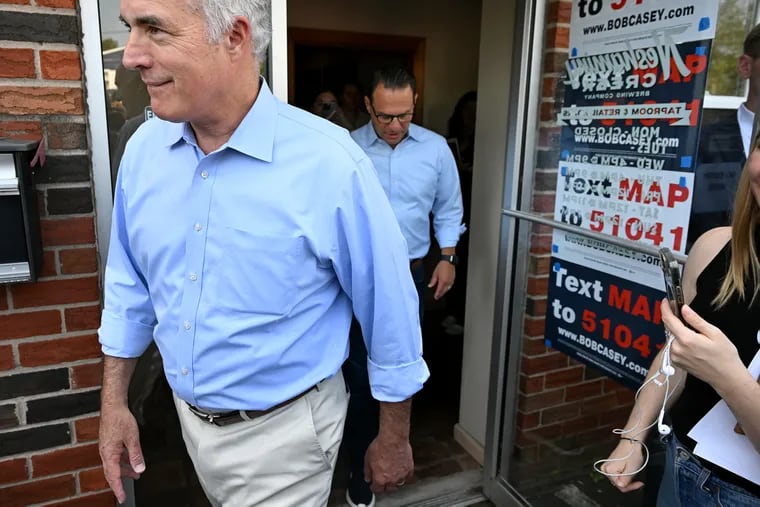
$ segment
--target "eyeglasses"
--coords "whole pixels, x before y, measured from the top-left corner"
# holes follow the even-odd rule
[[[408,123],[412,120],[414,115],[414,111],[407,112],[395,115],[388,114],[384,113],[378,113],[374,108],[374,106],[370,106],[371,111],[375,117],[381,124],[388,125],[392,123],[395,118],[401,123]],[[413,110],[414,106],[413,104],[412,108]]]

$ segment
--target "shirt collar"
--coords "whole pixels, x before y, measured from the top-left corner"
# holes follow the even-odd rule
[[[378,142],[383,143],[387,145],[387,142],[380,138],[377,133],[372,122],[370,121],[362,128],[366,128],[365,137],[368,146]],[[421,140],[421,136],[423,129],[415,124],[411,123],[409,127],[407,135],[399,144],[403,143],[407,139],[409,139],[418,142]]]
[[[273,159],[274,140],[278,113],[277,99],[273,96],[265,80],[259,79],[260,86],[258,95],[253,105],[246,114],[227,142],[220,149],[230,148],[254,158],[269,162]],[[166,137],[166,145],[172,146],[183,140],[189,144],[196,145],[195,136],[188,122],[170,123]]]

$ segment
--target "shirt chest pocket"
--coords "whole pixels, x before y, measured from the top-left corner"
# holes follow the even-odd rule
[[[219,301],[230,310],[245,313],[284,315],[290,312],[296,303],[298,289],[297,284],[299,269],[304,269],[305,257],[304,239],[300,237],[290,237],[259,234],[237,228],[229,227],[225,231],[221,243],[222,248],[218,282]]]

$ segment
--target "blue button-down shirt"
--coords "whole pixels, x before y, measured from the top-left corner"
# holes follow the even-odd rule
[[[418,125],[411,124],[406,137],[394,148],[378,136],[371,122],[351,133],[354,139],[371,159],[409,247],[409,259],[423,258],[430,248],[430,228],[429,215],[433,214],[434,233],[440,247],[455,247],[465,228],[462,222],[463,210],[461,193],[456,163],[450,148],[443,137]]]
[[[168,383],[180,398],[203,408],[219,410],[264,409],[290,398],[337,372],[347,356],[349,327],[353,311],[362,325],[369,354],[369,373],[373,396],[382,401],[403,401],[419,390],[429,374],[422,356],[417,296],[408,267],[407,247],[369,160],[344,129],[276,100],[264,83],[256,101],[227,143],[207,156],[199,149],[190,126],[153,119],[146,122],[130,140],[119,170],[105,283],[105,299],[99,336],[105,355],[126,358],[138,357],[154,338],[162,355]]]

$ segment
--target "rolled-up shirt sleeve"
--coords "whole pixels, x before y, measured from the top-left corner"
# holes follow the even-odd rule
[[[437,242],[441,248],[456,247],[460,237],[466,230],[466,226],[462,223],[463,215],[463,206],[458,172],[455,160],[448,146],[442,142],[438,152],[439,178],[432,210],[434,221],[434,230]]]
[[[410,273],[407,246],[389,203],[369,160],[365,157],[358,162],[358,170],[352,174],[351,182],[339,193],[339,204],[336,216],[337,241],[333,253],[333,264],[343,288],[352,299],[354,314],[361,325],[368,352],[368,372],[373,397],[383,402],[399,402],[407,399],[420,390],[430,374],[423,357],[417,293]]]
[[[98,336],[104,355],[123,358],[138,358],[147,348],[152,340],[156,319],[145,278],[141,275],[130,253],[126,224],[125,201],[118,177],[116,188],[108,257],[105,273],[104,294],[104,304]]]

